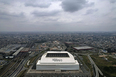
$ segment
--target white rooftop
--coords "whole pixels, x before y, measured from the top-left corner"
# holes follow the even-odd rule
[[[42,59],[38,61],[37,64],[37,65],[40,64],[46,64],[44,65],[49,64],[71,64],[78,63],[77,60],[74,59],[73,55],[66,51],[47,51],[46,54],[45,52],[41,58]]]
[[[94,47],[87,46],[83,46],[81,47],[73,47],[78,50],[85,49],[90,49]]]

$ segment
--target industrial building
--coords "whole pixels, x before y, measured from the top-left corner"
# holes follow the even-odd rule
[[[22,45],[18,44],[10,44],[12,45],[8,45],[5,47],[0,49],[0,53],[3,54],[7,55],[11,54],[11,53],[16,51],[16,48],[18,48]]]
[[[13,52],[13,56],[15,56],[25,47],[20,47],[14,54]]]
[[[36,70],[50,70],[55,71],[70,70],[79,70],[79,64],[77,60],[75,60],[72,54],[66,51],[48,51],[42,55],[41,60],[38,60],[36,64]]]
[[[24,48],[19,52],[28,52],[29,50],[29,48]]]
[[[65,44],[71,45],[75,43],[72,42],[65,42]]]

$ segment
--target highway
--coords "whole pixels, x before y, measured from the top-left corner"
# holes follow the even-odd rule
[[[103,77],[103,74],[99,68],[97,66],[90,56],[89,54],[88,57],[91,63],[94,67],[95,68],[95,72],[96,76],[94,77],[99,77],[99,72]]]
[[[81,73],[79,77],[83,76],[82,77],[87,77],[88,74],[88,77],[90,77],[91,76],[90,71],[89,69],[84,62],[81,62],[82,60],[81,57],[78,54],[72,53],[74,56],[76,56],[75,58],[79,63],[80,64],[80,68],[82,70],[83,73],[82,74]],[[88,70],[87,69],[88,69]],[[89,70],[89,71],[88,70]]]

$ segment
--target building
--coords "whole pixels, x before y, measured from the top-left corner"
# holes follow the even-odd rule
[[[3,65],[4,66],[6,63],[7,65],[7,61],[3,60],[0,60],[0,67],[1,69]]]
[[[16,52],[21,46],[20,44],[9,44],[11,45],[7,45],[7,46],[0,49],[0,54],[2,54],[4,58],[13,58],[12,54]]]
[[[72,42],[65,42],[65,44],[71,45],[75,43]]]
[[[103,50],[102,51],[103,53],[107,53],[109,51]]]
[[[72,48],[78,51],[81,50],[89,50],[93,49],[93,47],[87,46],[83,46],[79,47],[74,47]]]
[[[17,54],[25,47],[20,47],[14,54],[13,52],[13,56],[17,56]]]
[[[29,50],[29,48],[24,48],[19,52],[28,52]]]
[[[54,47],[50,48],[50,51],[61,51],[62,49],[62,47],[58,46],[56,47]]]
[[[41,58],[41,60],[38,60],[36,66],[36,70],[51,70],[55,71],[70,70],[79,70],[79,65],[78,61],[74,59],[73,55],[66,51],[49,51],[45,53],[44,53]]]

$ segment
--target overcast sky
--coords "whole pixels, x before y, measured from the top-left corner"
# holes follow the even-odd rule
[[[63,31],[67,32],[72,31],[79,31],[83,32],[87,31],[91,32],[95,31],[108,31],[106,32],[112,31],[116,31],[116,0],[0,0],[0,31],[14,31],[12,32],[19,31],[42,31]]]

